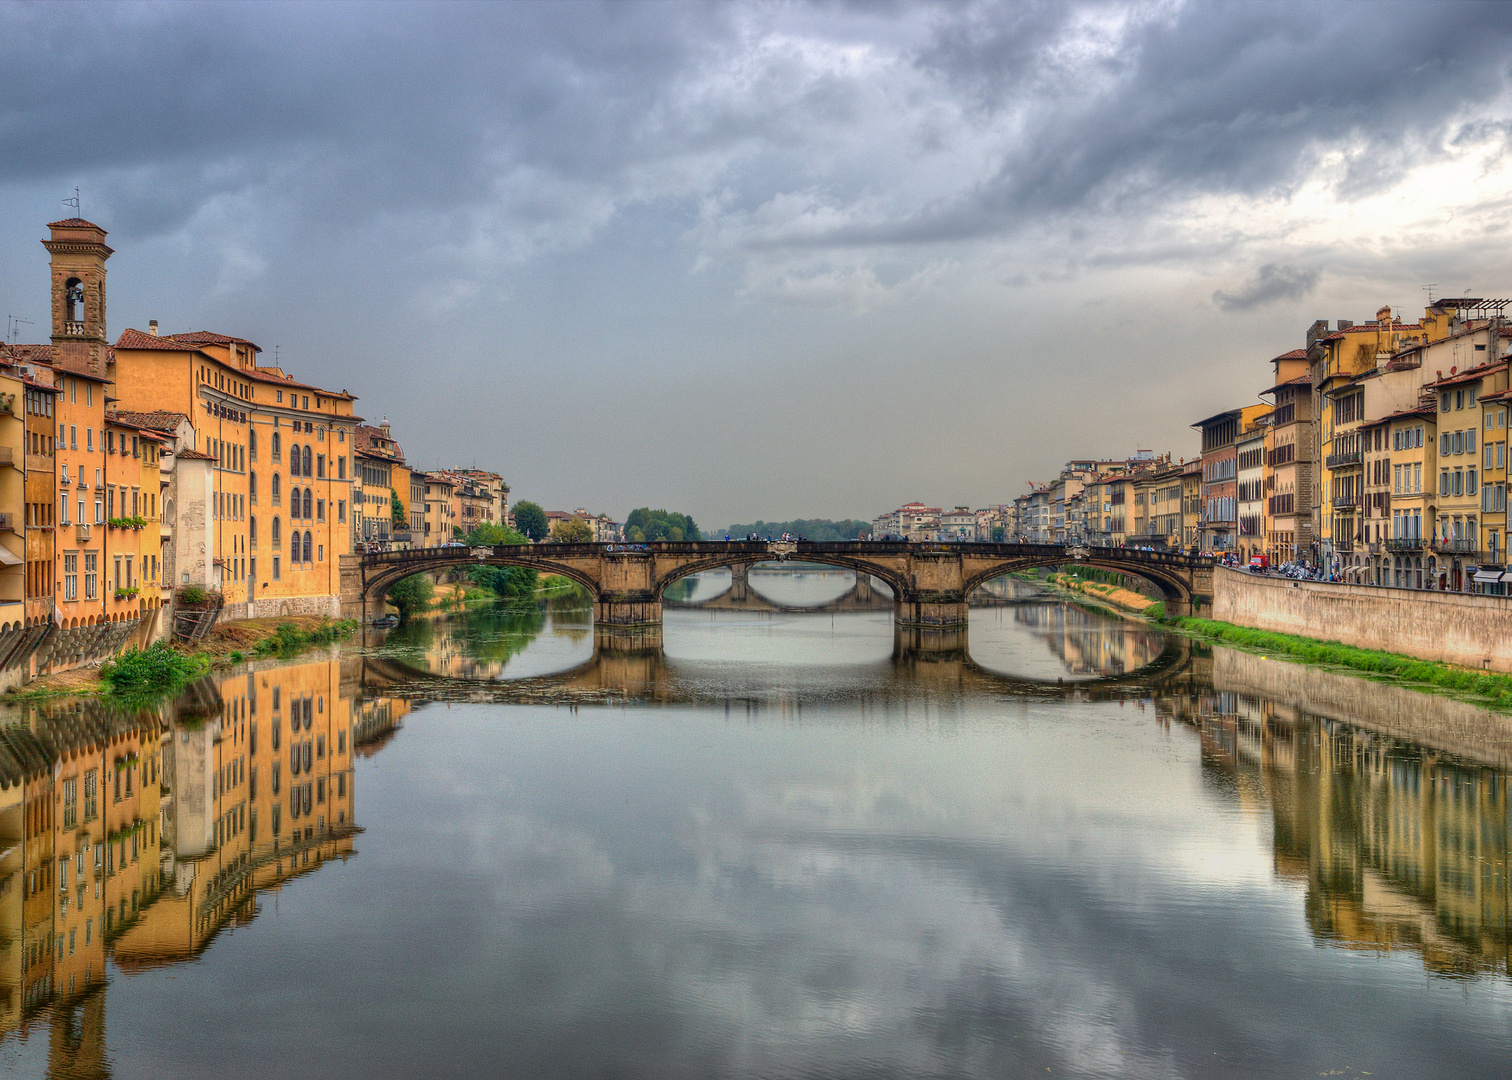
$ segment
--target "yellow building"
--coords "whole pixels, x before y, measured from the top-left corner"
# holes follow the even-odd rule
[[[115,345],[113,369],[121,405],[138,421],[153,414],[163,418],[153,427],[172,436],[173,478],[164,498],[164,524],[174,532],[176,585],[200,585],[220,593],[225,602],[222,618],[339,612],[339,557],[350,550],[348,515],[351,498],[355,418],[352,396],[296,382],[280,369],[257,365],[258,347],[247,340],[206,332],[160,336],[153,332],[124,331]],[[208,460],[208,471],[184,463]]]
[[[24,469],[26,459],[25,386],[13,367],[0,364],[0,633],[8,633],[25,622],[26,562],[25,534],[26,490]],[[0,670],[0,687],[11,685],[20,672]]]
[[[1496,506],[1496,479],[1492,479],[1492,503],[1484,501],[1482,464],[1485,459],[1481,440],[1487,410],[1481,403],[1482,397],[1492,397],[1489,409],[1493,477],[1505,477],[1505,449],[1498,470],[1495,456],[1497,444],[1504,443],[1505,430],[1494,427],[1498,414],[1504,417],[1509,361],[1495,360],[1427,384],[1437,394],[1438,448],[1438,482],[1436,522],[1432,537],[1438,587],[1454,591],[1473,592],[1489,583],[1499,585],[1504,560],[1505,514],[1504,496],[1499,510],[1492,510],[1489,524],[1483,513],[1483,505]]]
[[[456,526],[455,505],[455,486],[450,474],[442,472],[424,474],[425,488],[425,505],[423,521],[423,535],[419,546],[434,547],[450,542],[454,535],[453,531]]]
[[[356,478],[353,495],[355,510],[352,526],[352,543],[387,549],[394,544],[394,498],[398,496],[402,508],[405,496],[400,494],[400,484],[407,495],[409,474],[400,445],[393,439],[389,422],[385,420],[377,427],[360,424],[355,433]],[[403,513],[406,522],[408,513],[405,509]]]

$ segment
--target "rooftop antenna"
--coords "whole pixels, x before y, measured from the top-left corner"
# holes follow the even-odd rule
[[[74,198],[62,200],[63,204],[74,209],[76,218],[81,216],[81,204],[79,188],[76,186]]]
[[[1420,287],[1427,293],[1429,305],[1431,305],[1434,301],[1434,290],[1438,287],[1438,283],[1429,283]]]
[[[19,325],[23,324],[32,325],[32,321],[13,316],[7,316],[8,322],[6,340],[9,343],[14,343],[18,332]]]
[[[281,365],[279,361],[279,351],[281,347],[275,343],[275,367],[281,368]]]

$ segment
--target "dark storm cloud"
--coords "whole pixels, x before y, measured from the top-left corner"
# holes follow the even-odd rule
[[[755,147],[735,186],[736,202],[750,205],[815,179],[802,158],[822,148],[828,132],[860,121],[858,77],[804,71],[791,61],[749,66],[750,39],[803,9],[618,3],[594,5],[11,7],[2,17],[10,46],[0,181],[99,175],[105,199],[133,217],[116,224],[150,231],[174,226],[215,195],[275,181],[303,211],[357,223],[379,213],[486,203],[499,173],[526,166],[548,180],[619,184],[627,171],[688,155]],[[802,17],[805,31],[840,46],[865,33],[885,43],[887,25],[919,44],[894,43],[925,80],[917,89],[958,107],[980,137],[1003,136],[996,166],[982,184],[893,207],[881,220],[840,220],[798,236],[748,237],[755,246],[943,241],[1003,232],[1039,216],[1156,200],[1194,191],[1257,192],[1295,182],[1323,148],[1349,138],[1391,153],[1359,153],[1339,185],[1348,193],[1376,189],[1438,150],[1458,112],[1503,93],[1511,9],[1506,5],[1399,5],[1386,11],[1350,5],[1224,4],[1161,8],[993,4],[963,6],[819,8]],[[719,92],[719,71],[797,90],[757,111]],[[876,180],[831,176],[832,201],[844,204]],[[534,211],[549,219],[561,212],[548,201]],[[528,222],[529,200],[510,209]]]
[[[1214,302],[1224,311],[1244,311],[1272,301],[1284,299],[1298,299],[1314,292],[1321,273],[1316,269],[1305,269],[1287,265],[1266,264],[1260,267],[1255,275],[1234,292],[1216,291],[1213,295]]]

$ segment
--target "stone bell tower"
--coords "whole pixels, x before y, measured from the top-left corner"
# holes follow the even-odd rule
[[[41,241],[51,256],[52,359],[54,367],[104,376],[108,344],[106,336],[106,261],[114,251],[103,242],[107,231],[81,218],[70,218],[50,223],[51,239]]]

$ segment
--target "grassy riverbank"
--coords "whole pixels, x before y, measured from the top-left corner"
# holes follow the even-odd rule
[[[1472,670],[1383,651],[1369,650],[1338,643],[1243,627],[1228,623],[1192,617],[1169,620],[1166,624],[1192,636],[1218,643],[1285,656],[1306,663],[1342,668],[1368,675],[1388,677],[1419,685],[1483,698],[1499,707],[1512,707],[1512,675]]]
[[[217,626],[204,641],[190,646],[160,642],[142,651],[131,649],[95,667],[78,668],[42,677],[6,693],[0,701],[21,701],[63,697],[107,695],[132,700],[171,693],[216,667],[239,663],[251,656],[291,658],[308,649],[330,644],[349,637],[357,630],[356,622],[309,615],[237,621]]]

